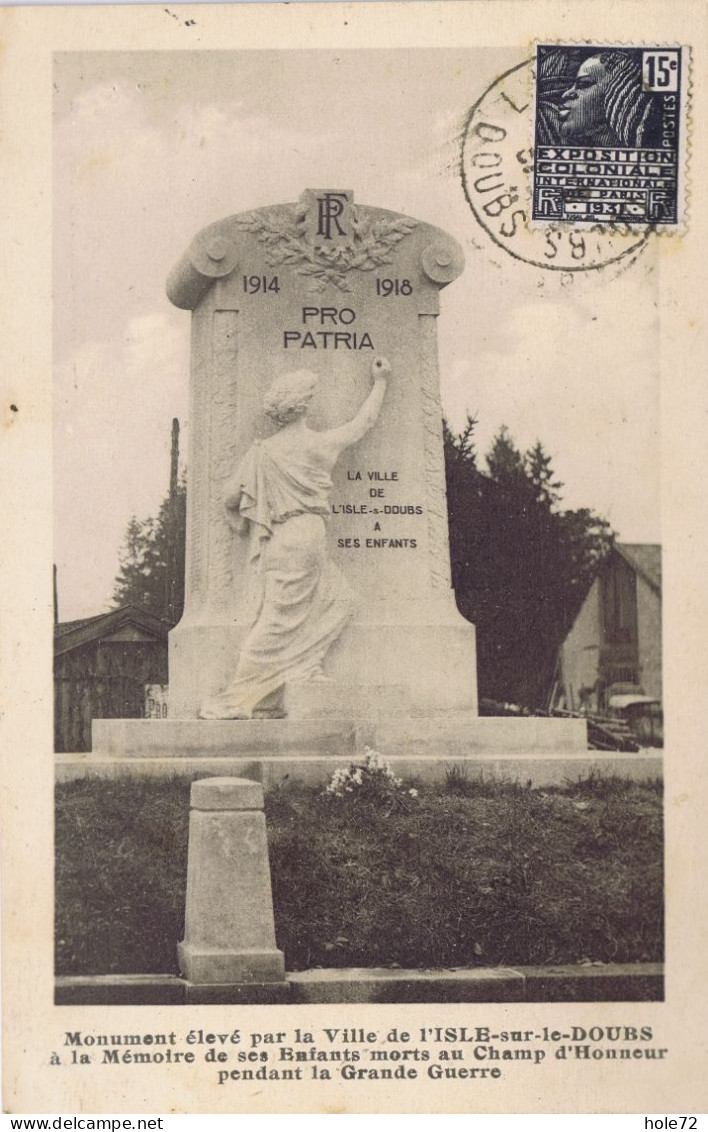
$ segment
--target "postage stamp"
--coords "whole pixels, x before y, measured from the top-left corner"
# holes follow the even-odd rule
[[[460,172],[464,194],[475,220],[495,246],[516,260],[534,268],[561,275],[624,269],[640,255],[654,230],[653,226],[596,220],[591,225],[567,224],[560,215],[533,220],[534,170],[534,96],[536,71],[535,58],[524,60],[495,78],[469,110],[462,138]]]
[[[683,142],[681,124],[684,61],[681,47],[635,47],[538,45],[537,50],[532,220],[549,222],[562,221],[576,224],[623,223],[657,226],[678,225],[680,218],[681,149]]]

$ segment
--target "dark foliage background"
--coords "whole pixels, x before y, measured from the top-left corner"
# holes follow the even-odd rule
[[[176,485],[175,493],[168,493],[160,506],[157,516],[139,520],[133,515],[128,525],[120,553],[120,569],[115,581],[113,599],[116,606],[132,604],[143,608],[174,625],[182,615],[184,603],[186,516],[186,481],[184,477]]]
[[[479,696],[540,708],[546,707],[560,645],[566,636],[599,569],[610,551],[613,536],[608,523],[589,509],[562,510],[561,484],[555,477],[551,461],[540,442],[522,455],[505,426],[499,430],[481,468],[474,445],[474,420],[468,419],[466,428],[457,436],[444,426],[452,575],[458,608],[477,628]]]

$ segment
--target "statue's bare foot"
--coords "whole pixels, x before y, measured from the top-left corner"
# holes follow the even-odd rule
[[[252,717],[242,714],[230,714],[222,709],[221,710],[217,707],[211,707],[207,704],[202,706],[198,713],[198,718],[204,720],[234,719],[239,720],[244,720]]]

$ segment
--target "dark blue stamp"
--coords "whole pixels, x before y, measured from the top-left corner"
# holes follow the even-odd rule
[[[681,47],[541,46],[537,47],[535,134],[532,217],[535,221],[604,224],[676,225],[681,220],[681,132],[683,88],[683,63]]]

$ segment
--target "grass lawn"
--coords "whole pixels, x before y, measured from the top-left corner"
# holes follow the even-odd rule
[[[605,962],[657,961],[663,958],[662,792],[660,783],[594,779],[562,789],[532,789],[452,775],[445,787],[419,787],[419,793],[366,798],[325,796],[320,790],[292,784],[267,792],[266,808],[278,947],[284,949],[287,970],[344,966],[449,967]],[[190,779],[165,779],[82,780],[57,786],[56,851],[56,974],[176,972],[176,942],[182,937]]]

